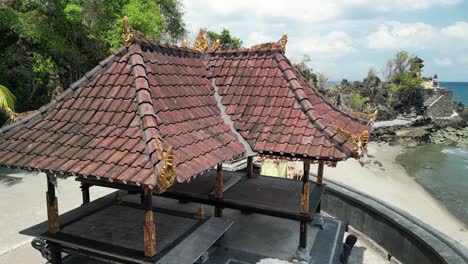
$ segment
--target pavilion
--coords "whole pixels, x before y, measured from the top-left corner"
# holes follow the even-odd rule
[[[371,127],[368,122],[343,112],[330,103],[293,68],[285,53],[287,38],[285,34],[279,41],[237,50],[219,50],[218,45],[210,47],[202,31],[193,47],[185,43],[180,47],[158,44],[131,30],[125,22],[123,47],[114,52],[48,104],[24,118],[0,129],[0,165],[47,173],[48,186],[47,195],[48,229],[49,234],[58,234],[61,228],[55,191],[56,177],[74,176],[82,182],[83,202],[90,203],[89,188],[94,185],[140,192],[145,206],[144,225],[144,255],[150,258],[156,255],[156,234],[151,201],[153,194],[216,206],[216,216],[222,217],[222,208],[232,208],[300,221],[300,248],[306,248],[306,224],[313,220],[313,213],[320,210],[320,198],[325,189],[322,180],[324,165],[335,166],[338,161],[362,156]],[[292,181],[285,185],[281,181],[253,175],[251,158],[257,155],[304,161],[304,175],[302,181]],[[223,175],[222,163],[242,156],[248,157],[247,180]],[[278,192],[291,194],[291,201],[266,201],[262,196],[275,194],[269,187],[286,186]],[[309,169],[311,162],[319,165],[317,182],[309,181]],[[54,263],[60,263],[60,249],[53,252]],[[198,217],[204,217],[201,209]]]

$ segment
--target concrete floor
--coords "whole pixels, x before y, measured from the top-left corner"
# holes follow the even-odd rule
[[[4,168],[0,168],[0,207],[2,210],[0,217],[0,228],[1,232],[0,239],[0,264],[20,263],[37,264],[46,263],[38,251],[32,248],[30,244],[31,238],[18,234],[19,231],[38,223],[46,220],[45,195],[46,185],[45,174],[39,173],[30,173],[19,170],[12,170]],[[62,213],[77,207],[81,204],[81,192],[78,183],[72,178],[64,180],[59,180],[58,185],[59,188],[57,193],[59,206],[59,212]],[[388,261],[363,240],[358,240],[358,242],[353,250],[349,263],[353,264],[368,263],[388,263]],[[95,199],[113,192],[115,190],[97,187],[91,187],[91,200]],[[273,260],[262,260],[261,264],[272,263],[277,263]]]
[[[0,263],[10,264],[13,263],[44,263],[44,261],[38,252],[30,246],[31,237],[20,235],[18,232],[26,228],[46,220],[47,219],[46,204],[46,177],[44,173],[30,172],[5,168],[0,168],[0,206],[1,210],[0,219]],[[80,184],[71,177],[67,179],[59,179],[57,193],[59,209],[60,214],[81,205],[82,200],[81,195]],[[91,199],[96,199],[112,192],[115,190],[99,187],[93,187],[90,189]]]

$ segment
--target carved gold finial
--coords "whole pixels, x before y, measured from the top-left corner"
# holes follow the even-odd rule
[[[13,110],[8,107],[5,110],[5,112],[9,118],[9,122],[16,122],[21,119],[33,113],[33,111],[31,111],[19,113],[14,112]]]
[[[271,49],[276,48],[279,46],[281,49],[282,53],[285,53],[286,46],[287,40],[287,34],[285,33],[284,32],[281,38],[281,39],[275,42],[271,42],[263,43],[251,46],[251,49]]]
[[[134,35],[129,25],[128,18],[127,16],[124,16],[123,21],[123,33],[121,36],[124,46],[129,47],[133,41],[134,37]]]
[[[220,48],[221,44],[220,39],[216,39],[216,41],[212,47],[210,49],[215,51],[216,50]]]
[[[331,128],[337,132],[337,134],[344,138],[345,140],[349,140],[354,146],[352,153],[353,156],[358,159],[361,157],[365,156],[366,152],[365,146],[367,145],[369,137],[369,132],[366,130],[364,131],[358,136],[351,135],[350,133],[336,126],[331,125],[330,128]]]
[[[281,48],[282,52],[285,53],[286,45],[286,44],[288,40],[286,32],[285,34],[284,32],[281,38],[277,43]]]
[[[182,47],[188,49],[190,48],[188,44],[186,39],[183,39],[182,43]]]
[[[194,49],[198,51],[206,51],[208,48],[208,41],[205,35],[203,28],[201,28],[198,35],[193,47],[193,49]]]
[[[173,159],[172,146],[168,147],[168,148],[164,157],[164,164],[159,174],[159,180],[163,188],[167,189],[167,188],[171,187],[174,182],[176,174],[176,168],[173,163]]]

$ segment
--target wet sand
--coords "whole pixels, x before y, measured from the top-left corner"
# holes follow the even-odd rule
[[[405,150],[403,146],[390,146],[386,144],[369,143],[368,152],[371,156],[369,164],[362,167],[358,160],[350,159],[343,162],[339,162],[336,168],[325,167],[324,177],[350,186],[384,201],[409,213],[437,229],[468,248],[468,230],[465,229],[464,224],[445,208],[443,204],[435,198],[411,177],[408,174],[403,167],[395,162],[397,156]],[[373,163],[374,160],[381,162],[382,166]],[[310,170],[317,169],[315,167]]]

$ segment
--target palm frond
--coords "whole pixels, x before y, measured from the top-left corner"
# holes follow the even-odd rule
[[[14,110],[14,107],[16,98],[12,92],[6,87],[2,85],[0,85],[0,110],[6,111],[8,108],[12,110]]]

